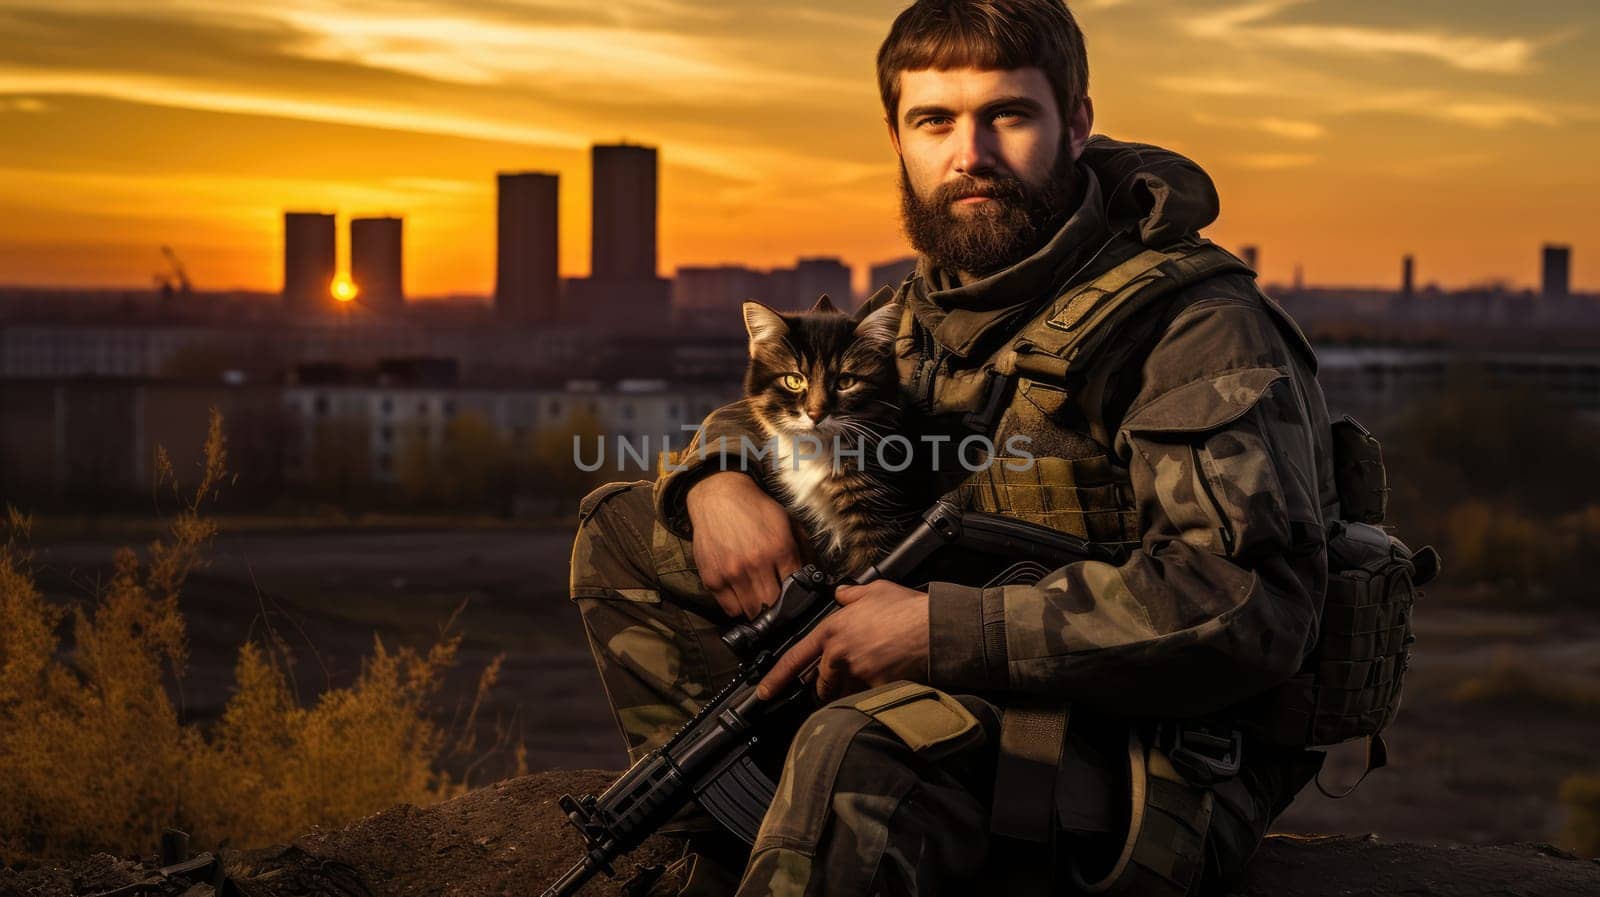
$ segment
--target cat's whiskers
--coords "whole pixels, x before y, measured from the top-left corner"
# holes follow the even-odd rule
[[[862,424],[854,420],[842,418],[835,421],[845,432],[863,439],[874,440],[878,439],[878,434],[872,431]]]

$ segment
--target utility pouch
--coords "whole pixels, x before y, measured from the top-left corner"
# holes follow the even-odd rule
[[[1385,531],[1368,524],[1339,521],[1329,529],[1329,578],[1318,641],[1295,676],[1247,703],[1249,711],[1240,715],[1240,728],[1268,743],[1283,746],[1324,746],[1377,735],[1392,719],[1400,706],[1402,677],[1407,667],[1414,638],[1412,616],[1419,585],[1431,580],[1438,570],[1438,554],[1429,546],[1415,553]],[[1381,766],[1382,744],[1376,744],[1370,762]]]
[[[1386,518],[1389,492],[1381,445],[1373,435],[1352,417],[1346,415],[1331,425],[1333,462],[1336,486],[1340,501],[1342,516],[1345,520],[1374,525],[1381,525]]]

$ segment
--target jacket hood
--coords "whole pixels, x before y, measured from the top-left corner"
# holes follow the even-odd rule
[[[1098,134],[1088,140],[1078,162],[1096,173],[1105,193],[1108,224],[1113,231],[1133,231],[1145,245],[1159,249],[1196,233],[1215,220],[1221,209],[1213,181],[1197,163],[1173,151],[1147,144],[1118,141]]]

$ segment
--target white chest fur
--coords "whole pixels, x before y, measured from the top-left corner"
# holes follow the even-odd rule
[[[836,505],[834,458],[829,451],[810,451],[813,447],[803,441],[797,446],[790,440],[780,439],[775,453],[774,474],[792,500],[792,509],[802,515],[815,533],[826,538],[832,550],[843,550],[847,526],[838,513]]]

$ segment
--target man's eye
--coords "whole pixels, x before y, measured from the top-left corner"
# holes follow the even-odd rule
[[[937,117],[930,117],[922,119],[919,123],[919,127],[934,126],[940,126],[948,122],[948,117],[939,116]]]
[[[845,374],[836,378],[835,383],[836,388],[840,390],[848,390],[857,384],[857,379],[854,375]]]
[[[783,386],[790,391],[795,392],[802,392],[806,387],[806,379],[801,375],[797,373],[788,373],[783,376],[781,381]]]

